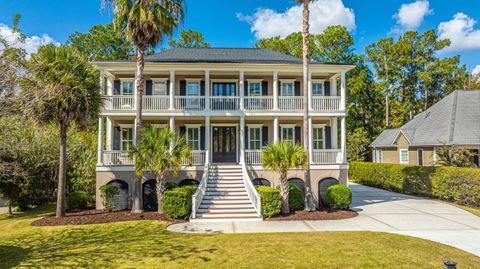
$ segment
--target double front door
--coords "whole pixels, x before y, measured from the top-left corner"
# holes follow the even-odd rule
[[[215,163],[230,163],[237,162],[237,146],[236,131],[237,133],[236,127],[212,127],[212,161]]]

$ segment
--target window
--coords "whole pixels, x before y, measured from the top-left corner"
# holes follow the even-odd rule
[[[262,91],[261,84],[260,82],[249,82],[248,85],[249,92],[248,93],[249,96],[260,96],[262,95]]]
[[[281,85],[281,96],[294,96],[294,83],[292,82],[282,82]]]
[[[121,85],[122,95],[133,95],[134,91],[134,81],[122,81],[122,87]]]
[[[121,130],[121,150],[126,151],[128,151],[132,149],[133,145],[133,128],[127,127],[122,127]]]
[[[323,83],[312,83],[312,95],[315,96],[323,96],[324,94],[324,90]]]
[[[188,83],[187,81],[187,90],[186,95],[189,96],[199,96],[200,94],[200,83],[198,82],[189,81]]]
[[[287,141],[292,143],[294,145],[295,137],[294,127],[281,127],[281,140],[283,141]]]
[[[163,96],[167,95],[167,86],[165,81],[155,81],[153,84],[153,95],[159,95]]]
[[[419,149],[417,150],[418,160],[418,164],[419,166],[423,166],[424,164],[424,156],[423,149]]]
[[[187,127],[186,132],[187,130],[187,134],[186,137],[188,145],[193,149],[191,150],[199,150],[200,148],[200,128],[198,127]]]
[[[403,164],[408,164],[409,162],[409,154],[408,149],[401,149],[400,152],[400,163]]]
[[[261,136],[262,138],[261,128],[259,127],[249,127],[248,132],[249,149],[253,150],[257,150],[261,149]]]
[[[374,162],[378,163],[382,163],[383,161],[383,153],[381,149],[378,149],[374,150]]]
[[[313,149],[324,149],[325,141],[324,136],[325,138],[324,132],[324,128],[322,127],[314,127],[313,130]]]

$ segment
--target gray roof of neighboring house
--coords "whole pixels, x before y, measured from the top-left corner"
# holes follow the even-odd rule
[[[387,147],[395,145],[395,140],[400,132],[405,136],[411,145],[440,145],[444,144],[453,145],[480,145],[480,91],[469,91],[457,90],[442,99],[427,110],[417,115],[410,121],[400,128],[396,129],[388,129],[383,132],[372,142],[371,147]]]

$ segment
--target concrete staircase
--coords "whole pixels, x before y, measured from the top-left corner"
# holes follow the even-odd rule
[[[243,180],[242,165],[232,164],[227,165],[213,164],[209,167],[206,191],[196,215],[196,217],[193,221],[254,221],[263,220],[258,215],[247,193]]]

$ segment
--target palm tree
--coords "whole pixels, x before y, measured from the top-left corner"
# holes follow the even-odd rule
[[[187,159],[191,154],[191,150],[186,141],[184,136],[178,137],[174,132],[167,128],[165,128],[160,131],[155,128],[145,128],[142,133],[142,138],[138,147],[134,147],[130,152],[130,155],[135,159],[135,175],[142,178],[144,171],[148,171],[156,175],[156,189],[158,205],[158,212],[163,214],[163,208],[162,204],[163,194],[165,187],[166,178],[171,175],[177,175],[183,160]]]
[[[99,89],[98,78],[98,71],[73,48],[64,46],[57,47],[50,45],[41,48],[37,53],[32,55],[31,59],[27,64],[27,76],[20,81],[23,104],[23,110],[27,116],[35,120],[38,124],[43,125],[54,123],[59,126],[60,136],[60,150],[56,217],[65,217],[66,164],[67,144],[67,130],[73,124],[84,130],[90,122],[97,119],[103,102]]]
[[[303,126],[303,135],[304,147],[307,153],[309,152],[309,146],[310,148],[309,139],[309,128],[308,123],[309,119],[308,98],[308,73],[309,53],[308,49],[309,45],[309,3],[315,0],[296,0],[303,5],[302,15],[303,21],[302,26],[303,48],[303,107],[304,111]],[[305,200],[305,210],[310,211],[315,211],[315,205],[313,201],[313,197],[311,193],[310,168],[309,161],[306,162],[305,169],[305,183],[306,187]],[[308,158],[312,158],[309,155]]]
[[[289,193],[287,174],[290,169],[300,167],[305,169],[307,162],[307,154],[304,148],[300,144],[293,145],[292,142],[286,141],[268,145],[262,150],[263,167],[264,167],[280,174],[280,191],[282,198],[282,214],[289,214],[289,205],[288,201]]]
[[[136,72],[136,110],[134,143],[136,146],[141,139],[142,117],[142,97],[144,90],[144,62],[145,50],[148,48],[155,48],[163,39],[165,35],[171,35],[173,32],[183,20],[184,16],[184,0],[102,0],[102,4],[111,4],[114,9],[114,24],[115,28],[135,45],[136,49],[136,61],[137,65]],[[141,200],[141,179],[137,176],[135,180],[133,198],[132,213],[138,213],[143,212]]]

